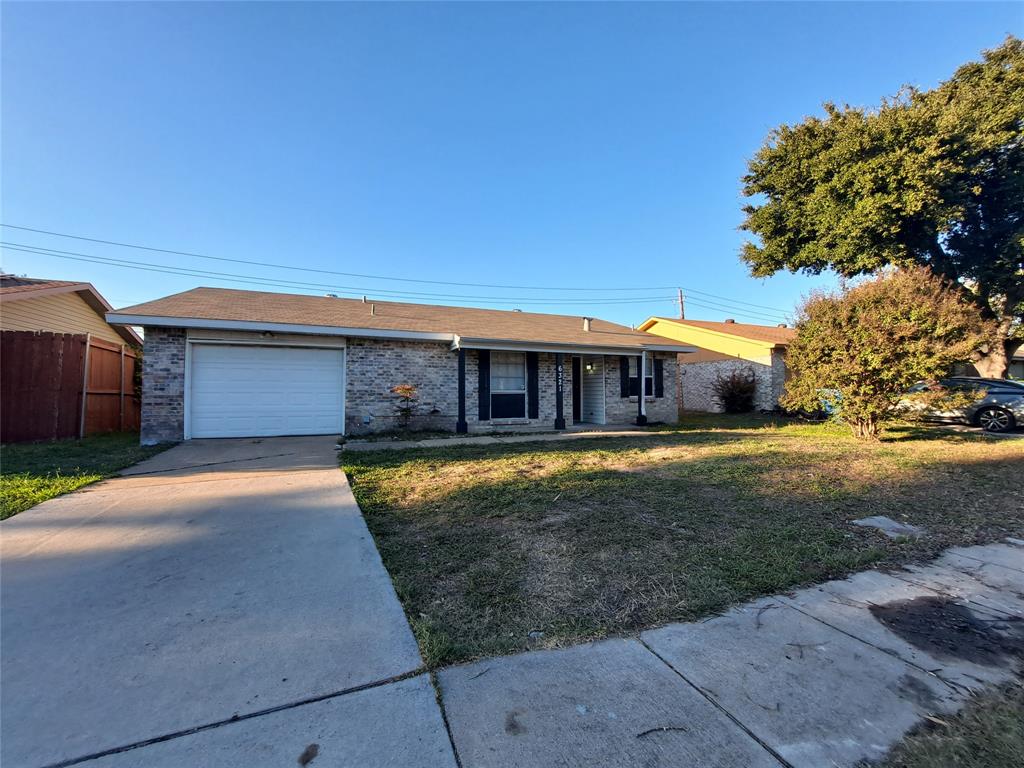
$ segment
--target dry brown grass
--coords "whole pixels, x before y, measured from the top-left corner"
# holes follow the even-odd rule
[[[991,541],[1024,532],[1024,502],[1018,489],[1024,464],[1024,442],[908,429],[875,444],[855,441],[842,429],[823,424],[722,430],[701,428],[638,439],[608,438],[582,441],[344,454],[345,468],[429,663],[437,664],[540,646],[547,647],[704,615],[741,600],[839,576],[872,564],[894,564],[931,556],[947,546]],[[926,528],[930,534],[921,540],[893,540],[850,524],[849,520],[879,513]]]

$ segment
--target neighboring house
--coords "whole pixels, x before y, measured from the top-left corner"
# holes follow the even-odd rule
[[[597,319],[507,311],[423,305],[209,288],[199,288],[107,314],[108,321],[146,327],[141,438],[144,444],[204,437],[237,437],[309,434],[361,434],[393,430],[399,425],[393,386],[406,383],[416,385],[420,398],[410,427],[461,432],[563,428],[572,423],[615,424],[676,421],[676,355],[690,351],[690,346]]]
[[[722,408],[711,387],[717,378],[738,370],[751,370],[756,380],[755,408],[773,410],[782,394],[787,376],[785,358],[787,345],[795,336],[795,330],[784,325],[768,326],[738,323],[733,320],[719,322],[652,317],[640,325],[638,329],[697,347],[697,352],[679,358],[679,389],[681,396],[680,406],[687,410],[719,412]]]
[[[5,274],[0,276],[0,439],[3,443],[77,437],[100,432],[138,430],[139,401],[135,394],[135,350],[142,346],[142,340],[131,328],[111,326],[104,317],[111,307],[90,283],[19,277]]]
[[[1008,377],[1019,380],[1024,380],[1024,344],[1020,344],[1016,349],[1011,357],[1008,367]]]
[[[109,325],[104,316],[113,308],[90,283],[41,279],[2,274],[0,278],[0,331],[43,331],[67,334],[90,334],[96,338],[113,343],[142,347],[142,340],[130,327]]]

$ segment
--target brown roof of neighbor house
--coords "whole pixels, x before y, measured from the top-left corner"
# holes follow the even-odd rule
[[[770,326],[741,323],[730,321],[708,321],[658,317],[654,317],[653,319],[719,332],[757,341],[769,342],[775,344],[786,345],[796,337],[796,330],[790,327]]]
[[[69,281],[33,278],[0,273],[0,302],[22,301],[59,294],[76,293],[99,317],[104,323],[108,322],[105,314],[113,308],[90,282]],[[130,327],[109,324],[113,332],[127,343],[134,346],[142,346],[142,339]]]
[[[0,274],[0,296],[6,296],[17,293],[80,286],[84,289],[88,283],[30,278],[6,274]]]
[[[317,327],[321,329],[337,328],[342,335],[359,335],[358,330],[416,334],[434,334],[462,346],[484,346],[483,341],[533,343],[567,346],[602,347],[634,349],[657,347],[683,352],[693,348],[675,341],[602,320],[592,318],[587,331],[583,317],[513,311],[403,303],[202,287],[110,313],[108,317],[115,322],[130,318],[133,325],[173,325],[176,320],[189,320],[188,327],[200,327],[206,321]]]

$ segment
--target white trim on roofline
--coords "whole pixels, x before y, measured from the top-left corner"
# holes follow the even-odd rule
[[[598,354],[619,355],[638,355],[643,351],[664,351],[680,353],[696,352],[697,348],[685,345],[645,345],[638,347],[603,346],[597,345],[592,346],[566,343],[510,341],[511,340],[460,337],[456,335],[451,346],[452,350],[465,349],[483,349],[526,352],[547,352],[592,355]]]
[[[120,314],[113,312],[107,314],[107,322],[131,325],[187,328],[219,330],[270,331],[326,335],[409,340],[451,342],[455,334],[396,330],[342,327],[254,321],[212,320],[193,318]]]

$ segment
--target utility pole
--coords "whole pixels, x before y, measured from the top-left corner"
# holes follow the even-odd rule
[[[679,319],[685,319],[685,315],[684,296],[683,292],[681,288],[678,289],[678,293]]]

